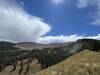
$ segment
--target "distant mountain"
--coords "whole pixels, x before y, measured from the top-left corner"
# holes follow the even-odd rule
[[[17,48],[19,48],[19,50],[27,50],[40,49],[46,48],[55,47],[65,46],[71,43],[72,42],[64,43],[55,43],[47,44],[43,44],[32,42],[22,42],[18,43],[14,46]]]
[[[44,70],[39,72],[35,74],[32,75],[100,75],[100,59],[99,61],[100,57],[100,53],[88,50],[84,50],[84,51],[77,53],[74,55],[68,58],[60,63],[57,64]]]
[[[4,51],[11,50],[15,50],[17,49],[13,46],[17,44],[15,44],[10,42],[0,41],[0,51]]]
[[[0,41],[0,51],[4,51],[13,50],[11,51],[16,50],[27,50],[40,49],[54,47],[64,46],[68,44],[70,43],[58,43],[60,44],[56,43],[48,44],[43,44],[32,42],[25,42],[13,43],[4,41]]]

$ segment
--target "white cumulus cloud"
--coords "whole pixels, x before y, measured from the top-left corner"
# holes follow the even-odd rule
[[[45,21],[44,23],[44,20],[38,17],[30,15],[24,10],[20,7],[21,6],[17,4],[15,5],[14,6],[12,2],[12,4],[8,2],[10,1],[7,0],[0,0],[0,40],[12,41],[13,42],[29,41],[35,41],[42,36],[43,36],[52,29],[51,28]]]
[[[0,41],[4,41],[19,42],[31,42],[46,43],[46,44],[51,43],[60,43],[67,42],[76,41],[77,39],[88,38],[95,39],[99,39],[100,41],[100,34],[99,34],[96,36],[85,36],[76,34],[72,35],[68,35],[52,36],[45,36],[49,31],[50,33],[51,27],[51,26],[43,20],[43,19],[36,16],[31,15],[26,12],[22,7],[15,2],[14,1],[16,0],[0,0]],[[90,4],[85,2],[82,6],[80,4],[79,6],[80,1],[79,3],[78,1],[78,6],[83,7],[87,7],[87,4]],[[98,21],[99,23],[100,21],[99,22],[100,19],[99,15],[100,17],[99,11],[98,12]],[[99,10],[99,6],[98,4],[97,6],[98,10]],[[81,1],[81,3],[82,5],[83,1]],[[99,0],[95,0],[97,1]]]
[[[52,43],[58,43],[69,42],[76,41],[76,40],[85,38],[92,39],[96,39],[100,40],[100,34],[99,34],[96,36],[87,36],[75,34],[74,35],[70,35],[66,36],[68,35],[64,36],[66,35],[54,36],[50,36],[42,37],[37,40],[38,43],[47,43],[45,44]]]

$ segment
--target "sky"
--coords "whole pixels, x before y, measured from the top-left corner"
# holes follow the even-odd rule
[[[87,38],[100,40],[100,0],[0,0],[0,41],[20,42],[29,42],[46,43],[44,44],[53,43],[59,43],[75,41],[78,39]]]

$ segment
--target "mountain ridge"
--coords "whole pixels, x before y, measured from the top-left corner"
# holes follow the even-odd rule
[[[34,48],[31,50],[21,50],[9,51],[9,48],[8,51],[0,51],[0,70],[2,74],[4,70],[5,72],[6,70],[7,69],[7,70],[6,74],[7,72],[8,74],[10,70],[10,75],[11,74],[14,75],[14,74],[12,73],[17,72],[17,75],[28,75],[32,73],[33,73],[32,68],[34,71],[34,73],[39,71],[42,70],[50,68],[48,67],[53,67],[55,65],[60,63],[64,61],[68,58],[69,58],[74,55],[83,51],[86,49],[90,50],[90,52],[92,51],[99,52],[100,50],[100,42],[99,40],[89,39],[80,39],[74,42],[68,43],[69,44],[64,43],[63,45],[61,44],[58,45],[57,43],[56,47],[53,43],[54,46],[52,48],[51,46],[40,49],[38,48],[34,49]],[[9,71],[7,68],[9,67],[10,65],[10,69]],[[37,65],[34,67],[32,67],[32,65]],[[24,41],[24,44],[28,44],[26,43]],[[16,45],[15,43],[14,47]],[[37,68],[37,69],[34,68],[38,67]],[[23,44],[23,43],[19,43],[22,44]],[[31,44],[33,44],[32,42]],[[4,73],[3,75],[5,75]],[[33,45],[32,46],[33,48]]]
[[[100,69],[99,71],[100,67],[100,62],[99,57],[100,59],[100,53],[88,50],[84,50],[81,52],[77,53],[74,55],[68,58],[60,63],[57,64],[46,69],[44,69],[44,70],[39,72],[33,75],[45,75],[43,74],[48,75],[99,75],[100,73]]]

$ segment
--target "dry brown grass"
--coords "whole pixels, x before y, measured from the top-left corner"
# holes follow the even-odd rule
[[[100,75],[100,53],[87,50],[85,50],[81,52],[74,55],[70,57],[64,61],[47,69],[44,70],[36,74],[33,75]]]

